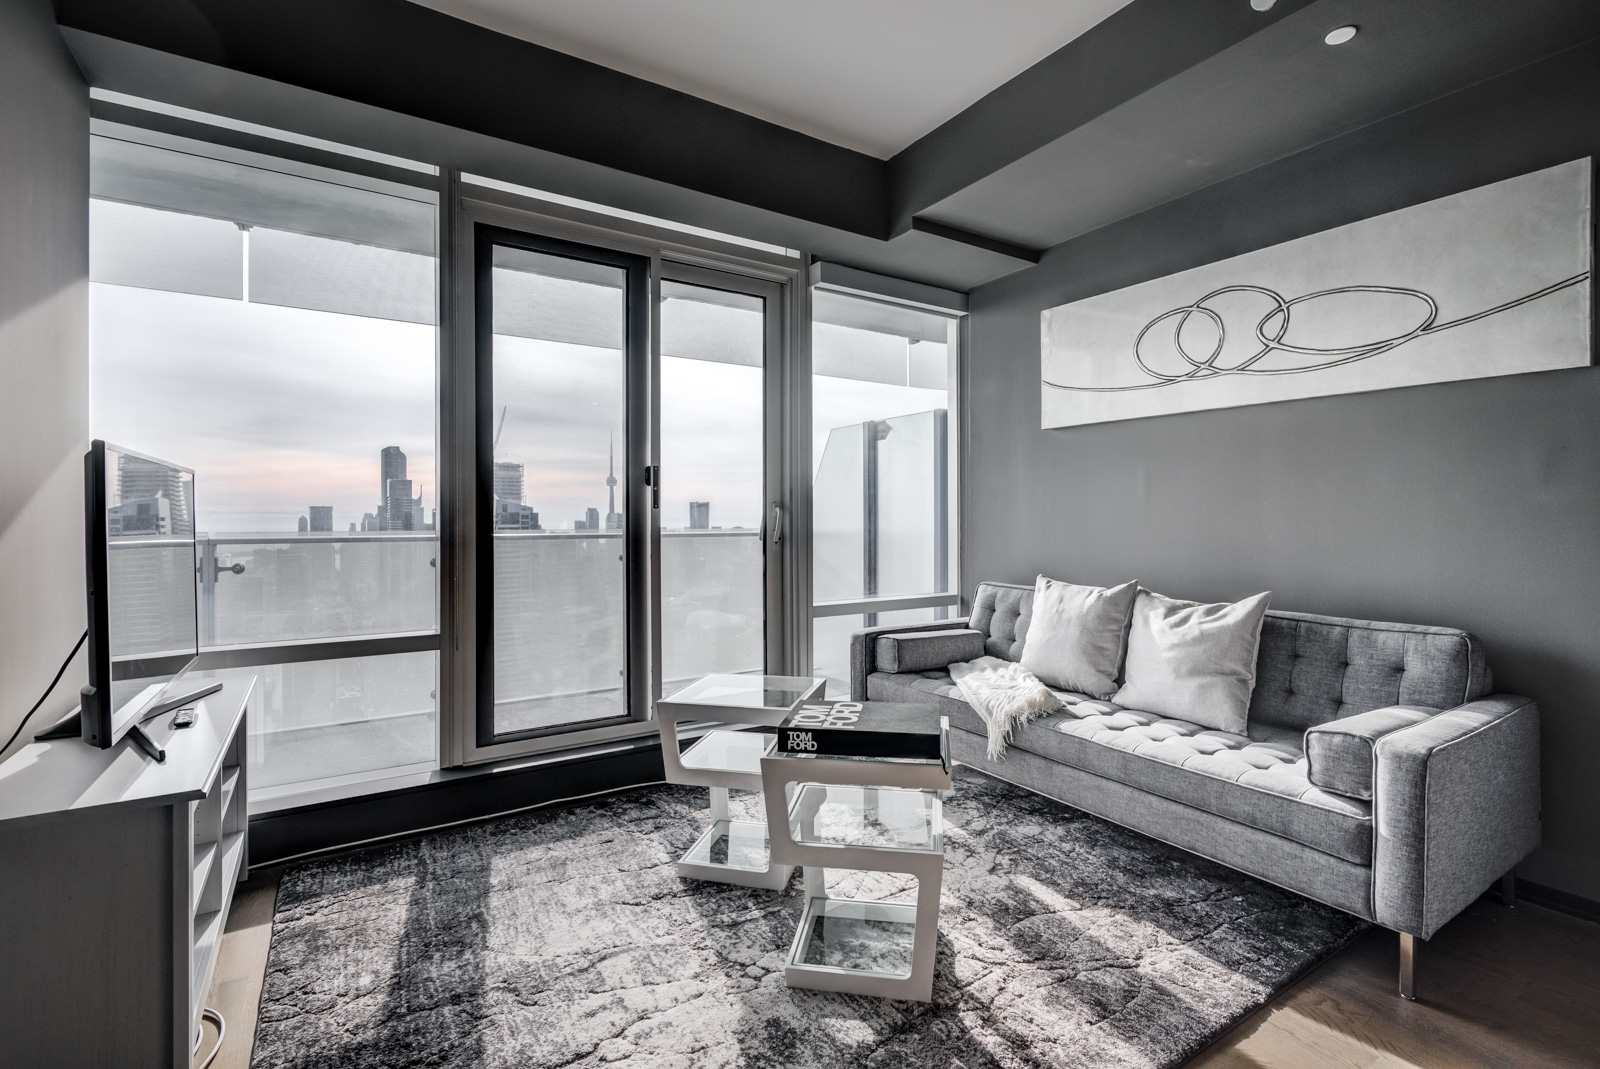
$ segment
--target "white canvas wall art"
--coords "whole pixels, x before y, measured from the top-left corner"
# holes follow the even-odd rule
[[[1047,310],[1041,314],[1042,427],[1051,428],[1591,364],[1592,162],[1585,158]]]

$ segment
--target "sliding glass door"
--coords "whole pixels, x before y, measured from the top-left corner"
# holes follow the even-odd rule
[[[477,261],[478,609],[478,746],[638,718],[648,689],[646,598],[648,515],[641,505],[648,389],[648,259],[498,228],[479,227]]]
[[[475,368],[476,760],[614,735],[650,718],[653,699],[709,672],[760,673],[783,658],[773,608],[781,599],[781,483],[775,437],[782,425],[774,355],[782,351],[783,288],[776,282],[479,223],[475,228]]]
[[[668,694],[706,673],[758,673],[781,660],[780,570],[776,556],[781,549],[782,516],[777,442],[769,441],[781,423],[774,355],[781,351],[778,285],[678,264],[664,266],[660,290],[659,430],[660,484],[659,539],[660,671],[662,691]]]

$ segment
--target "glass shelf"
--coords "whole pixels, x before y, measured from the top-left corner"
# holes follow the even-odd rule
[[[794,967],[901,978],[911,975],[916,931],[916,908],[908,904],[812,898],[808,903],[789,966]]]
[[[677,707],[702,707],[710,714],[718,710],[744,710],[786,713],[821,689],[821,681],[812,678],[751,675],[714,674],[706,676],[661,701]]]
[[[751,731],[714,730],[704,735],[682,754],[680,760],[685,769],[719,772],[733,772],[760,776],[760,758],[770,752],[776,741],[776,735]]]
[[[942,808],[936,792],[929,790],[815,784],[810,782],[799,787],[789,813],[791,833],[798,844],[929,852],[942,852]]]
[[[769,866],[769,845],[765,823],[717,819],[681,859],[684,864],[738,869],[759,872],[766,871]]]

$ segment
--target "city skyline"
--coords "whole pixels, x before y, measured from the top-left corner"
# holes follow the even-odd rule
[[[96,435],[196,469],[196,530],[210,534],[293,532],[310,504],[331,506],[336,533],[374,509],[375,461],[384,445],[396,445],[408,455],[408,475],[425,490],[435,486],[435,338],[431,326],[94,282],[91,286],[91,344],[95,362],[91,420]],[[759,442],[762,434],[761,369],[664,355],[661,388],[661,516],[667,529],[687,527],[689,500],[714,501],[720,526],[759,528],[764,497],[759,454],[744,450],[730,463],[728,441]],[[508,422],[502,454],[524,459],[524,478],[544,527],[565,527],[598,505],[606,473],[595,437],[620,426],[613,393],[583,369],[610,355],[585,346],[511,338],[512,348],[536,355],[546,375]],[[942,391],[817,375],[814,381],[814,465],[830,427],[943,406]],[[152,420],[150,412],[183,411],[183,419]],[[227,375],[217,375],[216,352],[228,352]]]

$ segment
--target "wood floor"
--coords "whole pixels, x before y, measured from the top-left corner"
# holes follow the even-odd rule
[[[1600,926],[1526,904],[1511,910],[1486,896],[1417,950],[1417,1003],[1406,1002],[1397,996],[1398,941],[1393,933],[1372,929],[1233,1029],[1189,1063],[1187,1069],[1557,1069],[1600,1066]],[[208,1003],[222,1013],[227,1023],[225,1042],[211,1069],[248,1069],[280,871],[255,872],[236,892]],[[203,1055],[212,1048],[215,1036],[208,1027],[200,1048]]]

